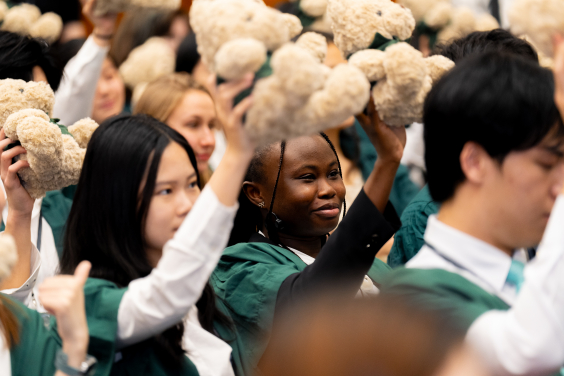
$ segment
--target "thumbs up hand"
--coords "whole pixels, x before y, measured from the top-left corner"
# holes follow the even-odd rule
[[[59,334],[63,342],[63,350],[67,355],[70,366],[78,367],[85,358],[88,345],[89,336],[85,312],[84,301],[84,293],[83,289],[91,268],[90,262],[86,261],[82,261],[76,269],[74,275],[60,275],[47,279],[39,288],[39,299],[44,308],[57,319],[57,325]]]

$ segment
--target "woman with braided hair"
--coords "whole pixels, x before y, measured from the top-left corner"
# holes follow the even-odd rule
[[[394,209],[388,199],[405,144],[405,129],[389,127],[380,121],[372,103],[368,115],[358,116],[379,155],[372,173],[355,201],[339,224],[340,211],[345,212],[345,192],[339,160],[332,144],[324,133],[267,146],[257,151],[248,170],[239,200],[240,207],[231,236],[230,247],[226,249],[210,281],[214,288],[224,311],[230,315],[235,325],[237,337],[232,343],[234,366],[238,375],[249,375],[254,373],[268,343],[268,335],[273,323],[282,310],[329,287],[337,285],[348,296],[376,294],[379,282],[389,269],[386,264],[374,258],[378,251],[401,225]],[[339,225],[332,236],[327,235]]]

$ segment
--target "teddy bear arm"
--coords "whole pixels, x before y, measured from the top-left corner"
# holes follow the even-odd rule
[[[245,74],[257,72],[265,62],[267,58],[267,51],[265,45],[261,42],[252,38],[240,38],[228,42],[222,45],[215,56],[215,65],[218,76],[227,80],[236,80],[242,78]]]
[[[89,141],[94,131],[98,128],[98,124],[93,120],[89,118],[85,118],[78,121],[67,129],[71,134],[80,148],[86,148]]]
[[[384,61],[385,57],[385,52],[382,51],[369,49],[360,51],[352,55],[349,59],[349,64],[358,68],[364,73],[369,82],[373,82],[377,81],[385,77]]]

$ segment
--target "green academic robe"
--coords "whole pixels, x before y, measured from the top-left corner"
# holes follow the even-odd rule
[[[176,367],[171,367],[167,364],[163,364],[158,358],[155,351],[155,339],[151,338],[139,343],[117,351],[115,343],[118,325],[117,320],[119,306],[122,298],[128,288],[119,288],[114,283],[99,279],[89,278],[84,288],[85,296],[85,304],[90,337],[89,354],[101,359],[111,359],[111,362],[106,362],[98,365],[96,375],[127,376],[138,376],[142,375],[161,376],[198,376],[198,371],[188,357],[184,357],[184,363],[182,368]]]
[[[390,253],[388,257],[388,264],[394,268],[405,264],[418,253],[424,244],[424,236],[429,216],[437,213],[440,207],[439,203],[432,200],[429,191],[428,186],[425,186],[415,197],[409,204],[401,215],[402,226],[394,237],[394,242]]]
[[[210,281],[220,301],[219,307],[231,317],[235,326],[235,334],[224,328],[217,328],[220,336],[232,346],[235,372],[240,376],[249,376],[253,374],[256,366],[267,346],[269,333],[272,328],[277,294],[283,281],[292,274],[303,271],[307,265],[294,253],[286,249],[267,243],[255,242],[251,243],[241,243],[226,249]],[[376,258],[367,275],[378,284],[390,270],[388,266]],[[230,341],[230,337],[235,339]]]

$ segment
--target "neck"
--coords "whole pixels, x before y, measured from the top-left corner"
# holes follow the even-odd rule
[[[443,223],[458,230],[483,241],[499,249],[511,257],[515,249],[502,243],[499,239],[495,237],[495,231],[500,228],[504,224],[498,224],[495,219],[492,219],[491,213],[485,207],[483,198],[475,191],[473,187],[467,187],[463,184],[458,187],[454,197],[442,204],[437,216],[437,218]]]
[[[278,236],[282,245],[286,246],[286,247],[295,249],[308,255],[314,258],[320,253],[322,246],[321,237],[298,237],[282,233],[278,233]],[[268,239],[269,238],[267,229],[263,227],[262,231]]]
[[[153,268],[155,268],[160,260],[162,256],[162,249],[147,249],[146,254],[149,265]]]

